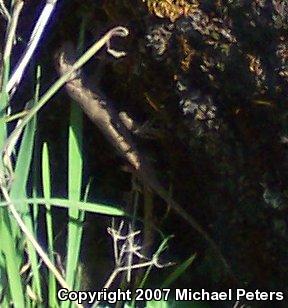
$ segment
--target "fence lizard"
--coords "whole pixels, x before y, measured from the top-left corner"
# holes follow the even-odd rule
[[[155,171],[152,165],[147,161],[142,153],[138,150],[131,133],[123,121],[114,107],[112,102],[106,99],[99,89],[92,85],[85,79],[84,83],[81,72],[76,73],[66,84],[66,89],[70,97],[78,103],[86,114],[100,130],[111,144],[129,163],[132,167],[133,171],[137,177],[149,187],[160,197],[181,217],[189,224],[203,237],[213,250],[223,265],[228,274],[232,277],[233,281],[237,282],[227,262],[215,241],[211,237],[197,221],[172,198],[167,190],[163,186],[158,179]],[[56,67],[59,74],[63,75],[71,69],[76,60],[76,53],[73,45],[65,42],[55,56],[56,62]]]

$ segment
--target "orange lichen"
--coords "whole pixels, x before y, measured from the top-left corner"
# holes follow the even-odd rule
[[[144,0],[147,4],[150,13],[154,14],[159,17],[162,18],[166,18],[170,19],[171,22],[173,22],[183,15],[186,16],[193,12],[193,10],[197,9],[199,5],[198,1],[173,0],[148,0],[146,1]]]

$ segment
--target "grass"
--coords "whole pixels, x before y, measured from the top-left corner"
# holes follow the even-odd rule
[[[2,84],[0,100],[0,106],[3,111],[0,120],[0,142],[3,158],[6,154],[6,162],[1,161],[1,189],[8,194],[2,198],[0,212],[0,231],[1,237],[0,252],[0,288],[2,300],[1,307],[12,303],[17,307],[45,307],[48,302],[48,307],[70,307],[72,303],[68,301],[61,303],[57,301],[57,280],[55,274],[49,269],[47,278],[37,250],[27,238],[27,234],[36,241],[38,232],[39,208],[44,204],[45,210],[47,245],[47,256],[57,272],[54,245],[55,237],[53,233],[55,229],[53,221],[52,208],[61,207],[68,209],[68,232],[65,277],[61,277],[72,291],[76,286],[76,278],[78,274],[78,267],[84,218],[87,211],[101,215],[122,216],[126,213],[118,207],[113,205],[98,204],[87,202],[88,188],[83,199],[82,196],[82,167],[83,163],[82,146],[82,115],[79,111],[79,107],[73,104],[71,109],[68,144],[68,198],[56,198],[51,195],[52,186],[49,151],[48,143],[43,143],[41,168],[42,180],[40,184],[43,191],[43,197],[36,194],[39,189],[39,183],[34,178],[31,196],[27,195],[29,184],[29,177],[35,170],[34,165],[38,165],[35,144],[35,135],[37,123],[36,116],[43,105],[62,87],[74,71],[60,78],[40,97],[40,67],[37,68],[35,91],[33,99],[29,103],[29,109],[19,121],[10,135],[6,134],[9,127],[17,117],[8,114],[9,96],[6,87],[10,73],[10,59],[12,48],[10,43],[11,50],[5,55],[2,72]],[[82,56],[76,65],[75,70],[79,68],[104,45],[109,36],[106,35],[106,39],[96,43],[89,55]],[[11,213],[11,207],[15,210],[25,227],[25,233],[21,232],[15,218]],[[10,40],[7,44],[14,38],[15,33],[9,34]],[[14,19],[13,29],[7,29],[9,33],[16,28]],[[13,158],[7,149],[13,148]],[[43,295],[48,296],[45,304]],[[13,147],[18,142],[18,148]],[[46,279],[48,287],[44,284]],[[4,176],[8,181],[4,181]]]
[[[82,113],[78,105],[72,102],[69,123],[67,145],[68,149],[67,186],[67,198],[60,198],[52,195],[54,182],[52,176],[57,170],[51,170],[51,162],[49,144],[45,142],[40,146],[37,141],[37,115],[41,109],[73,75],[79,69],[104,46],[108,43],[113,35],[123,36],[127,34],[121,27],[115,28],[108,32],[98,41],[83,53],[83,46],[86,22],[84,18],[79,35],[78,49],[82,55],[75,63],[72,70],[58,79],[45,93],[41,95],[41,66],[36,67],[34,94],[22,112],[15,114],[10,114],[8,107],[11,102],[7,90],[7,86],[11,72],[10,62],[13,51],[13,44],[21,7],[15,6],[7,30],[3,61],[0,100],[0,147],[1,151],[0,170],[0,186],[2,194],[0,202],[0,289],[1,307],[8,307],[12,304],[16,307],[56,307],[67,308],[76,306],[82,307],[69,301],[61,302],[57,299],[57,291],[60,286],[73,290],[79,290],[81,286],[81,270],[79,266],[83,231],[83,226],[87,211],[96,215],[107,215],[113,217],[121,217],[125,215],[124,211],[116,205],[102,204],[89,202],[90,183],[83,183],[83,124]],[[62,272],[55,256],[55,223],[53,215],[59,208],[66,209],[68,218],[65,261]],[[164,239],[154,256],[152,261],[144,263],[147,271],[139,287],[144,287],[150,272],[161,252],[167,248],[169,237]],[[194,255],[174,270],[165,282],[165,286],[169,285],[181,275],[193,261]],[[108,287],[113,282],[112,278],[122,271],[129,271],[141,267],[141,264],[130,264],[130,269],[120,263],[115,268],[107,282]],[[39,233],[47,240],[47,247],[43,248],[37,240]],[[151,303],[146,307],[166,307],[167,303]],[[45,228],[39,228],[43,211],[45,218]],[[118,241],[114,231],[114,244]],[[129,307],[135,306],[133,301]],[[39,165],[41,170],[36,170]]]

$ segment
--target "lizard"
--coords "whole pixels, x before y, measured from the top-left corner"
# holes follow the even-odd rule
[[[170,206],[172,210],[176,213],[183,219],[196,231],[202,236],[212,249],[223,265],[225,270],[235,283],[239,284],[229,265],[215,241],[193,216],[191,215],[177,202],[173,198],[160,182],[152,165],[147,160],[143,154],[138,148],[134,140],[129,126],[114,106],[112,101],[108,100],[102,92],[92,83],[84,77],[81,71],[77,71],[66,83],[65,87],[68,94],[74,101],[78,103],[84,112],[98,128],[110,143],[127,161],[132,168],[133,173],[147,186]],[[72,43],[65,42],[60,48],[55,55],[55,61],[56,69],[61,77],[72,69],[73,65],[76,61],[76,50]]]

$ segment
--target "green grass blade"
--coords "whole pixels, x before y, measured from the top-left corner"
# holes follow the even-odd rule
[[[2,82],[1,88],[0,99],[0,111],[4,116],[4,111],[8,104],[9,96],[7,92],[6,93],[6,89],[8,81],[10,68],[10,59],[3,59],[3,65],[2,67],[3,69],[0,83]],[[3,140],[5,140],[4,138]]]
[[[33,159],[32,180],[32,184],[33,182],[32,189],[32,196],[35,197],[37,196],[37,185],[40,181],[39,180],[39,174],[37,162],[40,160],[38,156],[38,150],[37,152],[38,146],[38,140],[37,135],[36,133],[34,140],[34,155]],[[40,89],[41,69],[41,65],[38,65],[36,71],[36,83],[34,99],[36,105],[39,101]],[[39,208],[37,204],[33,204],[33,213],[34,231],[35,235],[37,233],[38,223],[38,210]],[[35,117],[37,116],[36,114]]]
[[[126,212],[121,209],[111,205],[107,205],[96,203],[87,202],[70,200],[66,199],[58,198],[51,198],[47,199],[43,198],[26,198],[22,199],[14,199],[12,200],[14,204],[28,203],[31,204],[36,203],[40,205],[44,205],[48,203],[52,206],[63,208],[68,208],[71,206],[77,207],[79,210],[86,211],[92,213],[111,216],[126,216]],[[8,204],[5,202],[0,202],[0,207]]]
[[[8,281],[10,293],[11,295],[11,299],[16,307],[25,307],[25,302],[24,295],[20,273],[20,268],[19,259],[16,250],[17,250],[16,246],[15,239],[13,239],[10,224],[10,218],[8,215],[7,209],[1,209],[0,222],[1,245],[1,249],[4,255],[5,259],[5,268],[7,272]]]
[[[68,199],[78,201],[81,199],[82,178],[83,162],[82,158],[83,118],[82,112],[78,104],[74,103],[71,106],[70,116],[68,146]],[[66,280],[69,286],[73,289],[75,288],[75,281],[77,274],[81,242],[82,237],[84,216],[80,215],[80,211],[74,207],[70,207],[68,212],[69,216],[68,229],[67,255],[66,272]],[[79,40],[79,44],[77,45],[83,46],[85,27],[85,19],[83,19],[80,31]],[[69,302],[67,301],[61,305],[65,308],[71,306]]]
[[[13,247],[14,242],[9,231],[11,229],[10,224],[10,220],[8,214],[7,208],[0,210],[0,231],[1,237],[0,246],[0,250],[4,255],[1,254],[0,273],[1,276],[0,287],[2,291],[7,285],[6,276],[8,271],[12,270],[9,276],[14,275],[13,269],[17,269],[17,264],[12,264],[8,266],[6,260],[12,258],[12,262],[16,258],[15,253],[6,249]],[[7,127],[6,125],[4,109],[7,104],[8,100],[8,95],[5,91],[9,73],[9,66],[6,59],[6,64],[4,61],[2,68],[2,74],[0,83],[2,82],[0,97],[0,109],[1,113],[0,122],[0,148],[3,148],[7,135]],[[4,174],[3,170],[4,170],[2,159],[0,161],[0,174]],[[10,292],[7,289],[4,299],[7,303],[11,297],[6,294]],[[17,276],[19,280],[21,285],[20,275]],[[6,257],[5,259],[4,254]]]
[[[73,104],[71,108],[69,131],[69,142],[68,151],[69,155],[68,164],[68,196],[69,200],[79,201],[81,198],[82,174],[82,168],[83,164],[82,157],[82,113],[77,104]],[[83,221],[79,220],[79,215],[80,213],[77,207],[69,207],[68,239],[67,246],[66,280],[67,282],[73,289],[76,276],[80,250],[80,246],[82,234]],[[69,302],[65,302],[62,306],[65,307],[69,307]]]
[[[25,306],[25,302],[20,273],[19,274],[20,269],[19,254],[15,244],[16,240],[12,235],[12,228],[13,220],[11,220],[7,208],[0,210],[0,231],[1,237],[0,246],[0,250],[3,254],[3,258],[1,258],[1,278],[4,278],[7,274],[7,282],[9,286],[9,290],[6,290],[4,297],[4,302],[8,302],[12,301],[14,305]],[[0,97],[0,110],[1,114],[0,123],[0,148],[2,149],[5,143],[7,136],[7,128],[5,118],[5,109],[8,104],[8,94],[6,91],[6,86],[8,81],[10,68],[10,57],[3,59],[3,67],[1,79],[2,83]],[[0,174],[4,175],[4,169],[2,159],[0,161]],[[2,290],[7,285],[1,286]]]
[[[16,167],[15,167],[13,184],[11,188],[10,195],[12,199],[21,197],[26,196],[26,186],[30,170],[30,167],[33,156],[34,141],[36,126],[36,121],[35,116],[32,121],[29,123],[24,131],[19,150],[17,156]],[[18,205],[16,208],[20,213],[25,214],[29,214],[29,211],[27,207]]]
[[[79,290],[81,290],[81,288],[83,280],[83,265],[79,263],[78,268],[77,266],[77,271],[74,283],[74,289],[78,291]],[[86,186],[84,196],[84,202],[86,202],[87,201],[90,188],[91,184],[91,179],[89,179],[88,183]],[[79,214],[79,221],[84,221],[85,215],[85,211],[80,211]],[[77,244],[79,248],[80,246],[82,238],[83,237],[79,237],[77,239],[76,246]],[[83,226],[81,224],[81,226],[83,230]]]
[[[10,195],[11,199],[15,199],[26,198],[26,187],[28,180],[30,169],[31,163],[33,156],[34,140],[36,128],[36,121],[35,116],[32,121],[26,126],[21,142],[17,157],[16,165],[14,173],[14,179],[13,184],[11,188]],[[33,275],[32,283],[34,287],[34,291],[40,301],[42,297],[41,291],[40,276],[38,264],[38,259],[37,254],[34,248],[28,240],[27,244],[29,259],[31,263]],[[33,224],[28,203],[17,204],[16,208],[18,212],[22,214],[23,220],[30,231],[33,233]],[[14,236],[19,235],[19,230],[17,226],[13,222],[13,232]]]
[[[44,198],[49,199],[51,195],[51,182],[50,163],[48,148],[47,143],[44,143],[42,153],[42,178]],[[48,247],[48,255],[52,263],[55,264],[53,243],[54,239],[53,232],[53,225],[51,209],[51,205],[48,203],[46,203],[46,225],[47,229]],[[49,271],[48,278],[48,300],[49,306],[54,307],[58,306],[56,295],[57,290],[56,287],[56,280],[54,274]]]
[[[80,108],[77,104],[72,104],[71,109],[70,121],[69,132],[69,153],[68,176],[69,176],[68,181],[68,198],[71,200],[76,200],[78,201],[81,197],[82,175],[82,168],[83,164],[82,155],[82,125],[83,127],[82,118],[82,112]],[[71,214],[78,216],[78,211],[72,208],[71,209]]]
[[[192,263],[194,260],[196,256],[196,254],[194,254],[176,268],[166,279],[163,283],[161,287],[162,288],[168,288],[174,282],[183,274],[184,274],[187,269]]]

